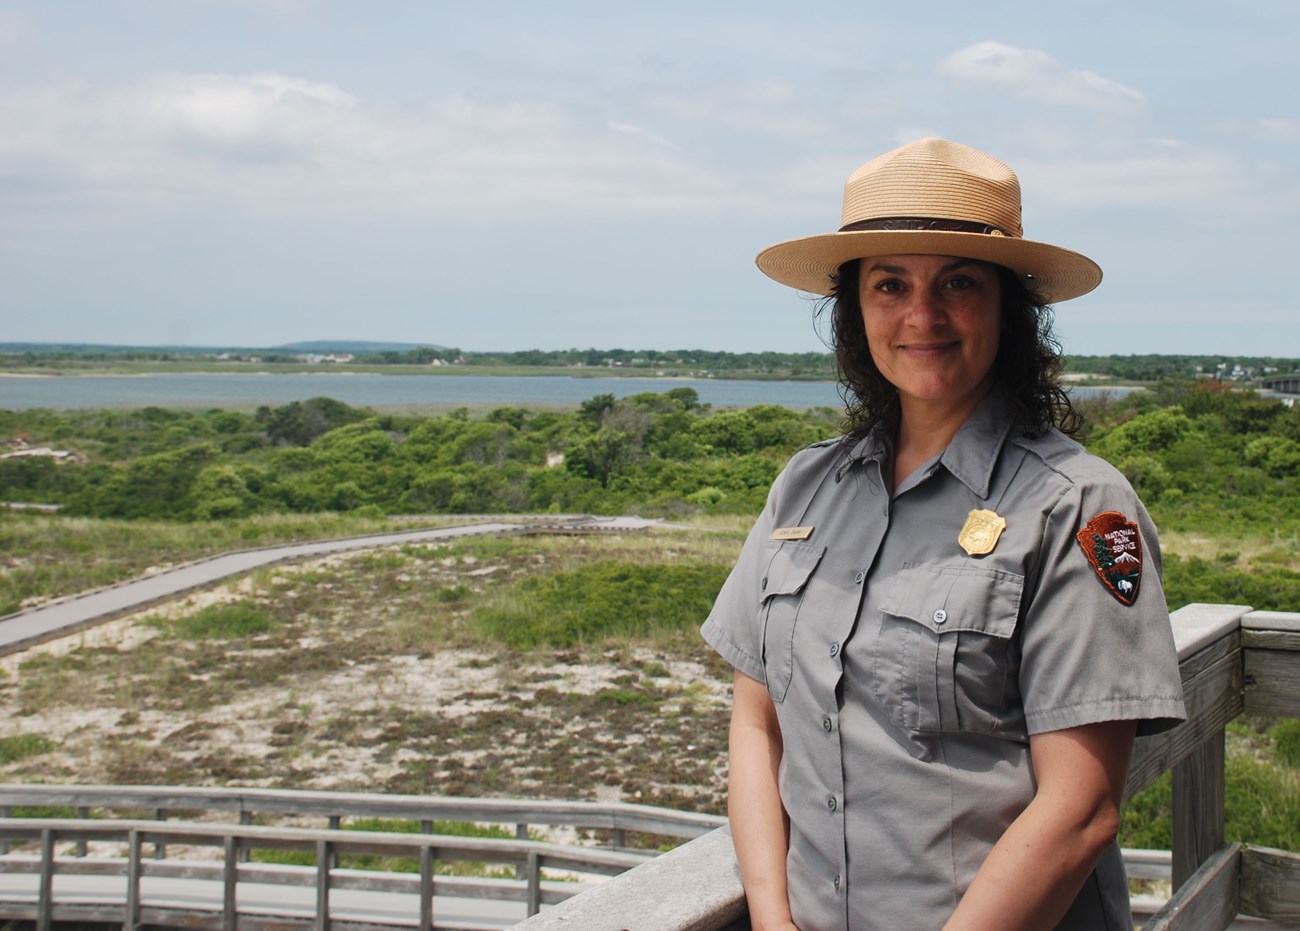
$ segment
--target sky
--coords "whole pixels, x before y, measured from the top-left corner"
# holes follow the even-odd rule
[[[267,347],[298,340],[344,339],[432,344],[474,351],[586,348],[824,351],[809,298],[765,278],[753,258],[770,243],[836,229],[844,180],[860,164],[905,142],[933,134],[977,147],[1011,164],[1022,180],[1025,236],[1089,254],[1106,272],[1098,291],[1056,307],[1057,333],[1067,354],[1173,353],[1300,356],[1300,307],[1289,289],[1300,224],[1300,12],[1295,0],[922,3],[824,0],[818,3],[472,0],[0,0],[0,341]]]

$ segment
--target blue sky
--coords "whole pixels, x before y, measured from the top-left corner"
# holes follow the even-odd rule
[[[942,135],[988,151],[1016,168],[1024,190],[1026,236],[1080,250],[1101,263],[1107,278],[1094,294],[1059,306],[1056,326],[1068,353],[1168,352],[1300,356],[1300,308],[1289,290],[1300,218],[1300,5],[1291,0],[1009,3],[749,2],[428,2],[316,0],[0,0],[0,340],[258,346],[330,338],[436,343],[473,350],[586,347],[820,350],[808,300],[764,278],[752,263],[763,246],[838,226],[841,188],[849,171],[883,151],[924,135]]]

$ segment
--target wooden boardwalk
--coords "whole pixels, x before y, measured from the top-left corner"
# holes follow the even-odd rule
[[[65,598],[33,609],[0,618],[0,656],[18,652],[39,643],[64,636],[268,565],[306,560],[361,549],[452,540],[470,536],[531,533],[587,533],[643,531],[661,522],[634,517],[569,516],[519,516],[506,521],[486,521],[436,529],[426,529],[276,546],[233,552],[182,565],[162,572]]]

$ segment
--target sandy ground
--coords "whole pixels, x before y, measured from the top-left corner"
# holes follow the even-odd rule
[[[399,640],[386,650],[373,631],[393,601],[379,598],[364,621],[353,609],[375,576],[362,553],[288,567],[245,579],[0,659],[0,739],[37,734],[44,750],[15,760],[0,752],[0,781],[268,786],[426,794],[624,800],[713,812],[723,811],[729,675],[701,644],[675,656],[648,648],[613,647],[519,652],[427,648],[413,651]],[[167,625],[213,604],[251,600],[271,601],[294,619],[272,635],[193,643],[166,638]],[[400,585],[497,585],[528,567],[468,559],[417,560],[391,568]],[[338,595],[319,617],[294,601],[322,591]]]

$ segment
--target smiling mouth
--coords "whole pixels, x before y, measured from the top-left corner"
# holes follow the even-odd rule
[[[959,341],[946,341],[944,342],[909,344],[901,344],[900,349],[906,352],[922,354],[935,354],[945,352],[954,349],[959,345]]]

